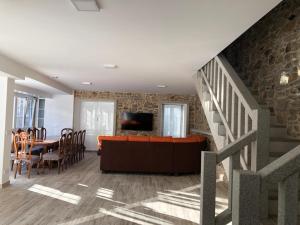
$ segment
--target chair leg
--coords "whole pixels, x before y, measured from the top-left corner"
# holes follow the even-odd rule
[[[61,163],[59,159],[58,162],[58,174],[60,174]]]
[[[30,178],[31,170],[32,166],[31,163],[28,163],[27,165],[28,169],[27,173],[28,175],[28,180]]]
[[[43,160],[43,174],[45,171],[45,160]]]
[[[18,171],[19,163],[15,163],[16,165],[15,166],[14,179],[16,179],[16,176]]]
[[[20,176],[21,174],[22,170],[21,172],[22,168],[22,162],[19,162],[18,165],[18,172]]]
[[[13,171],[14,161],[15,160],[11,160],[11,171]]]
[[[40,160],[37,164],[37,174],[39,175],[40,174],[39,170],[40,164]]]

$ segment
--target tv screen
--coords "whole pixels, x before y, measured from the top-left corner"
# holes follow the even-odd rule
[[[121,128],[123,130],[133,130],[148,131],[152,131],[153,127],[152,128],[153,122],[153,114],[151,113],[138,113],[124,112],[122,113]]]

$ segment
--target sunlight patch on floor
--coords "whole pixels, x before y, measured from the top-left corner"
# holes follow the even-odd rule
[[[108,215],[131,222],[142,225],[151,225],[155,224],[162,225],[170,225],[174,224],[169,221],[163,220],[157,217],[152,216],[138,212],[122,208],[118,208],[113,211],[108,211],[104,209],[101,209],[98,211]]]
[[[200,185],[195,185],[180,190],[176,190],[177,192],[181,192],[181,194],[172,192],[167,193],[163,192],[157,192],[157,196],[137,202],[129,204],[109,210],[101,208],[98,213],[91,215],[86,216],[62,223],[59,225],[75,225],[84,223],[99,219],[106,216],[110,216],[138,224],[143,225],[151,225],[155,224],[168,225],[173,223],[162,219],[138,212],[130,210],[129,209],[137,208],[142,206],[152,211],[160,214],[165,216],[169,216],[174,219],[176,218],[194,222],[194,223],[199,224],[200,218],[200,204],[199,199],[195,198],[195,199],[189,198],[195,194],[189,192],[196,191],[200,188]],[[181,195],[186,195],[189,197],[183,198],[179,197],[186,197]],[[199,198],[197,193],[197,196],[193,196]],[[100,196],[96,197],[104,198]],[[192,199],[194,201],[188,201]],[[155,219],[156,223],[153,222]]]
[[[27,190],[53,198],[63,201],[73,204],[78,205],[81,199],[81,197],[80,196],[68,193],[61,192],[61,191],[56,189],[41,185],[35,184],[32,186]]]
[[[110,199],[113,197],[114,191],[109,189],[101,188],[100,187],[97,191],[96,196],[98,197],[102,197]]]
[[[200,212],[200,208],[198,209],[192,209],[180,206],[173,204],[168,203],[164,202],[157,201],[153,202],[142,203],[143,206],[149,208],[158,213],[174,217],[181,219],[186,220],[199,224]]]

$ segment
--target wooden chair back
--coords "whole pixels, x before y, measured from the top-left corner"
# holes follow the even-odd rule
[[[69,134],[64,134],[61,136],[66,135],[66,140],[65,142],[66,146],[66,150],[67,154],[70,154],[72,151],[72,145],[73,133],[67,133]]]
[[[61,131],[61,136],[64,134],[68,135],[68,134],[73,132],[73,129],[71,128],[63,128]]]
[[[41,140],[45,140],[46,138],[46,128],[43,127],[39,129],[34,127],[33,129],[32,127],[32,131],[35,137],[35,139]]]
[[[26,132],[23,132],[19,133],[18,135],[18,133],[14,135],[14,146],[16,159],[20,159],[18,160],[25,159],[31,159],[32,148],[34,145],[34,138],[32,133],[30,134]]]
[[[81,141],[83,150],[84,148],[85,150],[85,142],[86,130],[83,130],[82,132]]]
[[[41,128],[41,132],[40,130],[41,135],[41,139],[44,140],[46,140],[47,136],[47,132],[46,128],[42,127]]]
[[[59,141],[58,152],[59,150],[59,155],[62,156],[66,154],[67,154],[66,149],[67,145],[66,147],[66,134],[65,134],[61,136]]]
[[[73,152],[77,152],[78,146],[77,148],[78,144],[78,135],[77,131],[73,133],[72,142],[72,148]]]

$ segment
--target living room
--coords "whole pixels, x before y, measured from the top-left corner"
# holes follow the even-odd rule
[[[0,224],[139,224],[143,225],[164,224],[188,224],[215,225],[222,220],[221,224],[249,225],[240,221],[255,214],[253,210],[244,217],[240,211],[248,207],[236,207],[256,197],[251,191],[259,189],[255,182],[248,183],[249,190],[241,185],[233,185],[238,176],[243,177],[243,171],[251,171],[256,176],[261,176],[260,171],[274,163],[283,166],[298,157],[295,147],[299,145],[298,86],[299,69],[296,65],[298,58],[297,35],[293,33],[298,25],[298,0],[243,1],[235,0],[228,6],[228,1],[192,1],[168,0],[164,1],[130,0],[126,1],[110,0],[29,0],[25,2],[4,0],[0,2],[0,25],[3,29],[0,36],[0,168]],[[289,197],[281,198],[271,195],[269,208],[262,201],[258,208],[264,208],[272,217],[293,211],[281,201]],[[281,50],[270,50],[269,46],[273,39],[272,32],[279,34],[278,44]],[[259,43],[252,47],[265,34],[269,41]],[[291,151],[294,155],[283,156],[282,149]],[[259,196],[268,202],[264,193]],[[292,175],[297,172],[293,166],[291,170]]]

